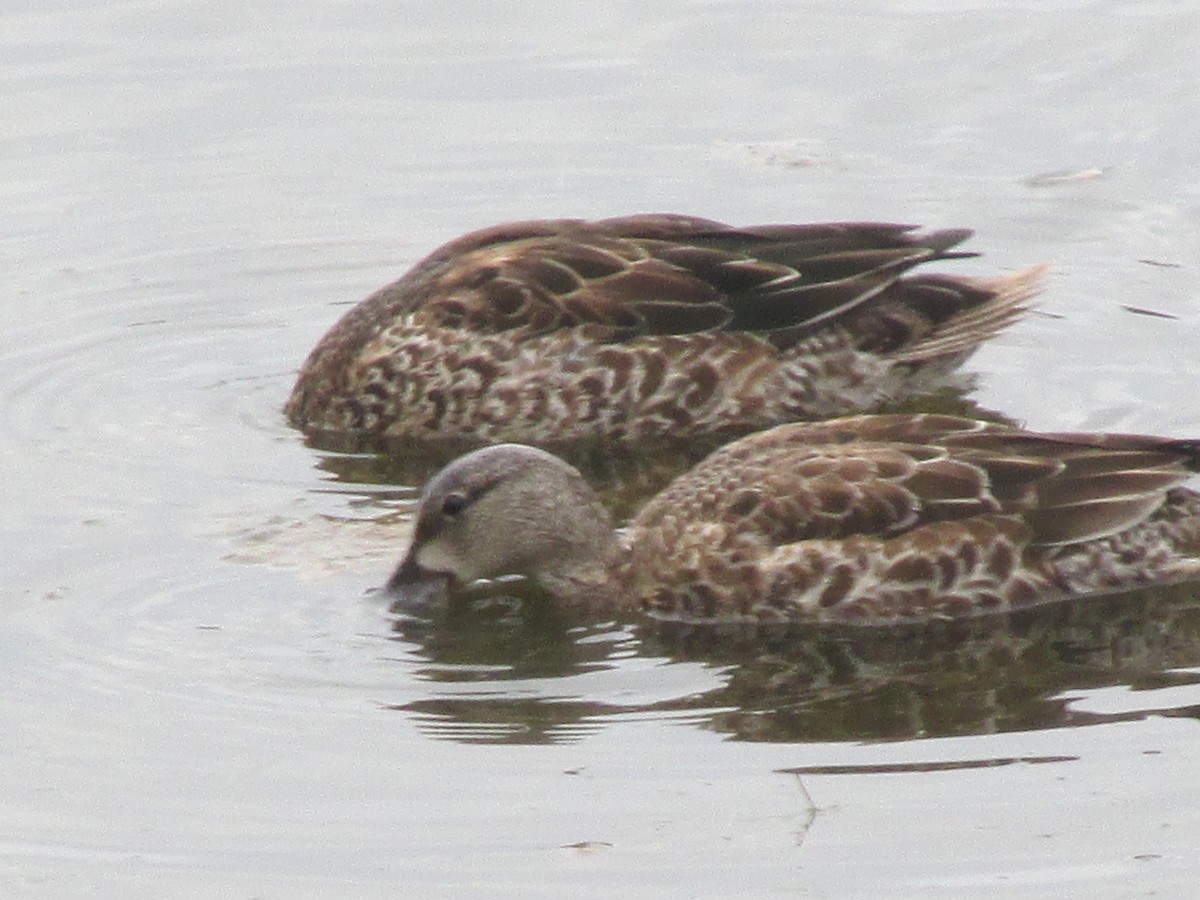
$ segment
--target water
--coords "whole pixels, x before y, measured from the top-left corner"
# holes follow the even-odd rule
[[[5,514],[0,529],[0,761],[0,884],[6,897],[185,897],[582,896],[1191,896],[1197,876],[1200,595],[1185,587],[1056,611],[998,633],[813,640],[717,651],[684,634],[662,643],[613,625],[569,635],[503,628],[431,638],[396,630],[371,592],[401,553],[414,485],[380,484],[378,463],[308,449],[279,415],[298,362],[341,311],[450,236],[507,218],[671,210],[741,222],[866,218],[976,227],[983,258],[960,271],[1003,271],[1045,260],[1054,267],[1042,311],[978,354],[979,400],[1038,427],[1122,429],[1199,436],[1200,326],[1200,98],[1200,16],[1184,3],[873,4],[672,2],[666,5],[308,3],[10,4],[0,16],[2,246],[10,296],[0,307],[0,453]]]

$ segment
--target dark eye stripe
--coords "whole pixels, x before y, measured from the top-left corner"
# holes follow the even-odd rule
[[[467,508],[499,484],[502,479],[498,477],[470,487],[469,491],[453,490],[444,495],[440,504],[431,505],[423,508],[416,521],[413,542],[417,545],[433,541],[452,524],[448,520],[453,520]]]

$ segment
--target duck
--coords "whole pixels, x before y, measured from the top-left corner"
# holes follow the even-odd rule
[[[522,576],[554,607],[575,618],[645,615],[658,620],[702,624],[840,623],[873,625],[941,620],[1013,611],[1057,600],[1200,578],[1200,493],[1183,483],[1200,469],[1200,441],[1127,434],[1034,432],[1004,423],[927,413],[869,415],[782,425],[725,444],[645,503],[624,529],[615,529],[606,508],[579,471],[554,454],[528,445],[508,443],[477,449],[448,464],[422,489],[410,546],[384,587],[395,611],[430,617],[488,579]]]
[[[920,264],[979,255],[954,249],[973,233],[965,228],[921,232],[913,225],[859,222],[738,226],[677,214],[642,214],[597,220],[532,220],[493,226],[451,241],[348,311],[316,345],[303,364],[284,409],[288,422],[311,437],[475,446],[510,441],[557,449],[587,443],[638,448],[658,440],[727,439],[785,422],[823,419],[871,411],[912,396],[970,386],[958,368],[981,344],[1020,318],[1038,289],[1044,266],[989,279],[945,274],[905,274]]]

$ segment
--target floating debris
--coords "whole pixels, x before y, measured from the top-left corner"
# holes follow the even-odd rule
[[[1138,307],[1126,304],[1122,304],[1122,308],[1129,312],[1139,315],[1173,320],[1177,320],[1179,317],[1173,314],[1142,307]]]
[[[1082,169],[1068,170],[1061,170],[1038,174],[1023,179],[1021,183],[1028,187],[1035,188],[1051,187],[1076,182],[1094,180],[1103,177],[1109,172],[1108,168],[1091,167]]]
[[[719,154],[723,156],[748,161],[761,166],[791,169],[797,169],[830,166],[842,167],[856,160],[855,156],[830,151],[813,141],[798,140],[793,141],[745,142],[718,142]]]
[[[1078,761],[1079,757],[1072,755],[1049,755],[1043,756],[1008,757],[981,759],[920,762],[905,763],[865,764],[856,765],[852,764],[796,767],[774,770],[780,774],[811,775],[884,774],[938,772],[1007,766],[1017,764],[1040,764]]]

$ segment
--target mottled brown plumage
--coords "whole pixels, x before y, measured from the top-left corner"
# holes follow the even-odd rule
[[[648,502],[623,532],[615,533],[599,500],[575,469],[546,452],[512,443],[472,452],[443,469],[425,488],[410,550],[388,585],[404,607],[416,595],[503,574],[526,574],[564,605],[598,613],[637,608],[658,617],[696,621],[850,621],[881,623],[1010,610],[1056,599],[1200,576],[1200,494],[1181,486],[1197,467],[1200,443],[1145,436],[1031,433],[1005,425],[940,415],[885,415],[786,425],[747,437],[716,451]]]
[[[511,223],[468,234],[440,248],[397,281],[352,308],[309,354],[285,410],[290,422],[310,433],[424,441],[521,441],[549,446],[598,439],[627,443],[705,435],[730,436],[780,423],[854,413],[954,382],[953,372],[978,345],[1019,317],[1036,287],[1038,269],[995,280],[904,273],[923,262],[975,255],[950,250],[971,234],[963,229],[917,234],[911,226],[864,223],[733,227],[714,221],[674,215],[645,215],[596,221],[554,220]]]

